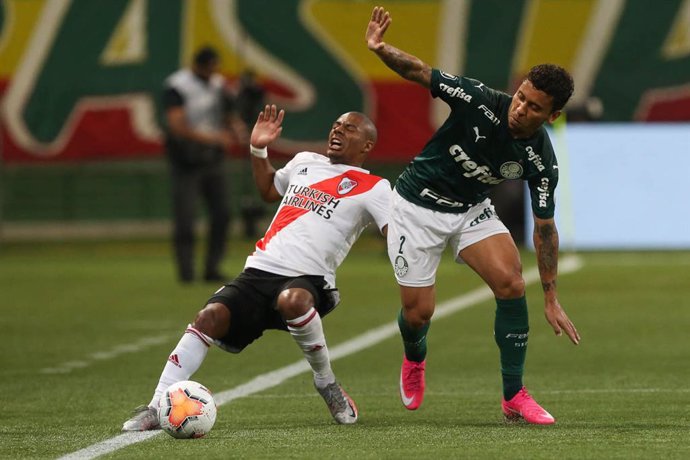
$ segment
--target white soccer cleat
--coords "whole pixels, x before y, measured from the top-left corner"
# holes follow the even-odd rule
[[[134,432],[154,430],[160,429],[160,425],[157,411],[155,408],[142,405],[136,408],[133,412],[133,416],[123,424],[122,431],[125,432]]]
[[[334,382],[323,388],[315,388],[320,393],[327,405],[334,419],[340,424],[354,424],[358,418],[358,411],[354,402],[350,397],[343,389],[338,382]]]

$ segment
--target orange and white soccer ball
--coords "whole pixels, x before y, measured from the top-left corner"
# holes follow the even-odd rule
[[[175,438],[198,438],[207,434],[214,425],[217,411],[216,405],[211,393],[207,388],[195,381],[180,381],[168,387],[161,397],[158,411],[158,415],[161,428]]]

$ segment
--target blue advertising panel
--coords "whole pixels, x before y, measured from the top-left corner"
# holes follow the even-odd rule
[[[556,220],[563,249],[690,249],[690,123],[667,124],[571,124],[550,132],[559,161],[560,180],[556,193]],[[526,245],[533,247],[532,239],[533,221],[529,203],[529,195],[526,191]]]

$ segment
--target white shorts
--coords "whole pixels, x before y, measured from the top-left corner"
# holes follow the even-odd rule
[[[387,237],[388,253],[398,284],[405,286],[418,287],[434,285],[436,272],[445,248],[449,243],[454,253],[456,262],[463,263],[458,253],[470,245],[494,235],[509,232],[498,216],[489,198],[473,206],[466,212],[461,214],[438,212],[410,203],[397,193],[393,192]]]

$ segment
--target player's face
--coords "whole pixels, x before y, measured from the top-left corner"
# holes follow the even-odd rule
[[[553,122],[560,115],[560,111],[552,112],[553,102],[553,98],[544,92],[536,89],[529,80],[524,80],[513,96],[508,115],[508,123],[509,129],[514,138],[524,138],[532,136],[546,121]]]
[[[194,73],[200,78],[204,80],[209,80],[212,75],[218,70],[219,66],[219,60],[214,60],[204,65],[194,65]]]
[[[347,113],[340,116],[333,124],[329,134],[328,141],[327,154],[332,164],[345,164],[357,166],[361,166],[368,152],[373,147],[373,142],[367,139],[367,134],[364,129],[362,117],[355,113]]]

